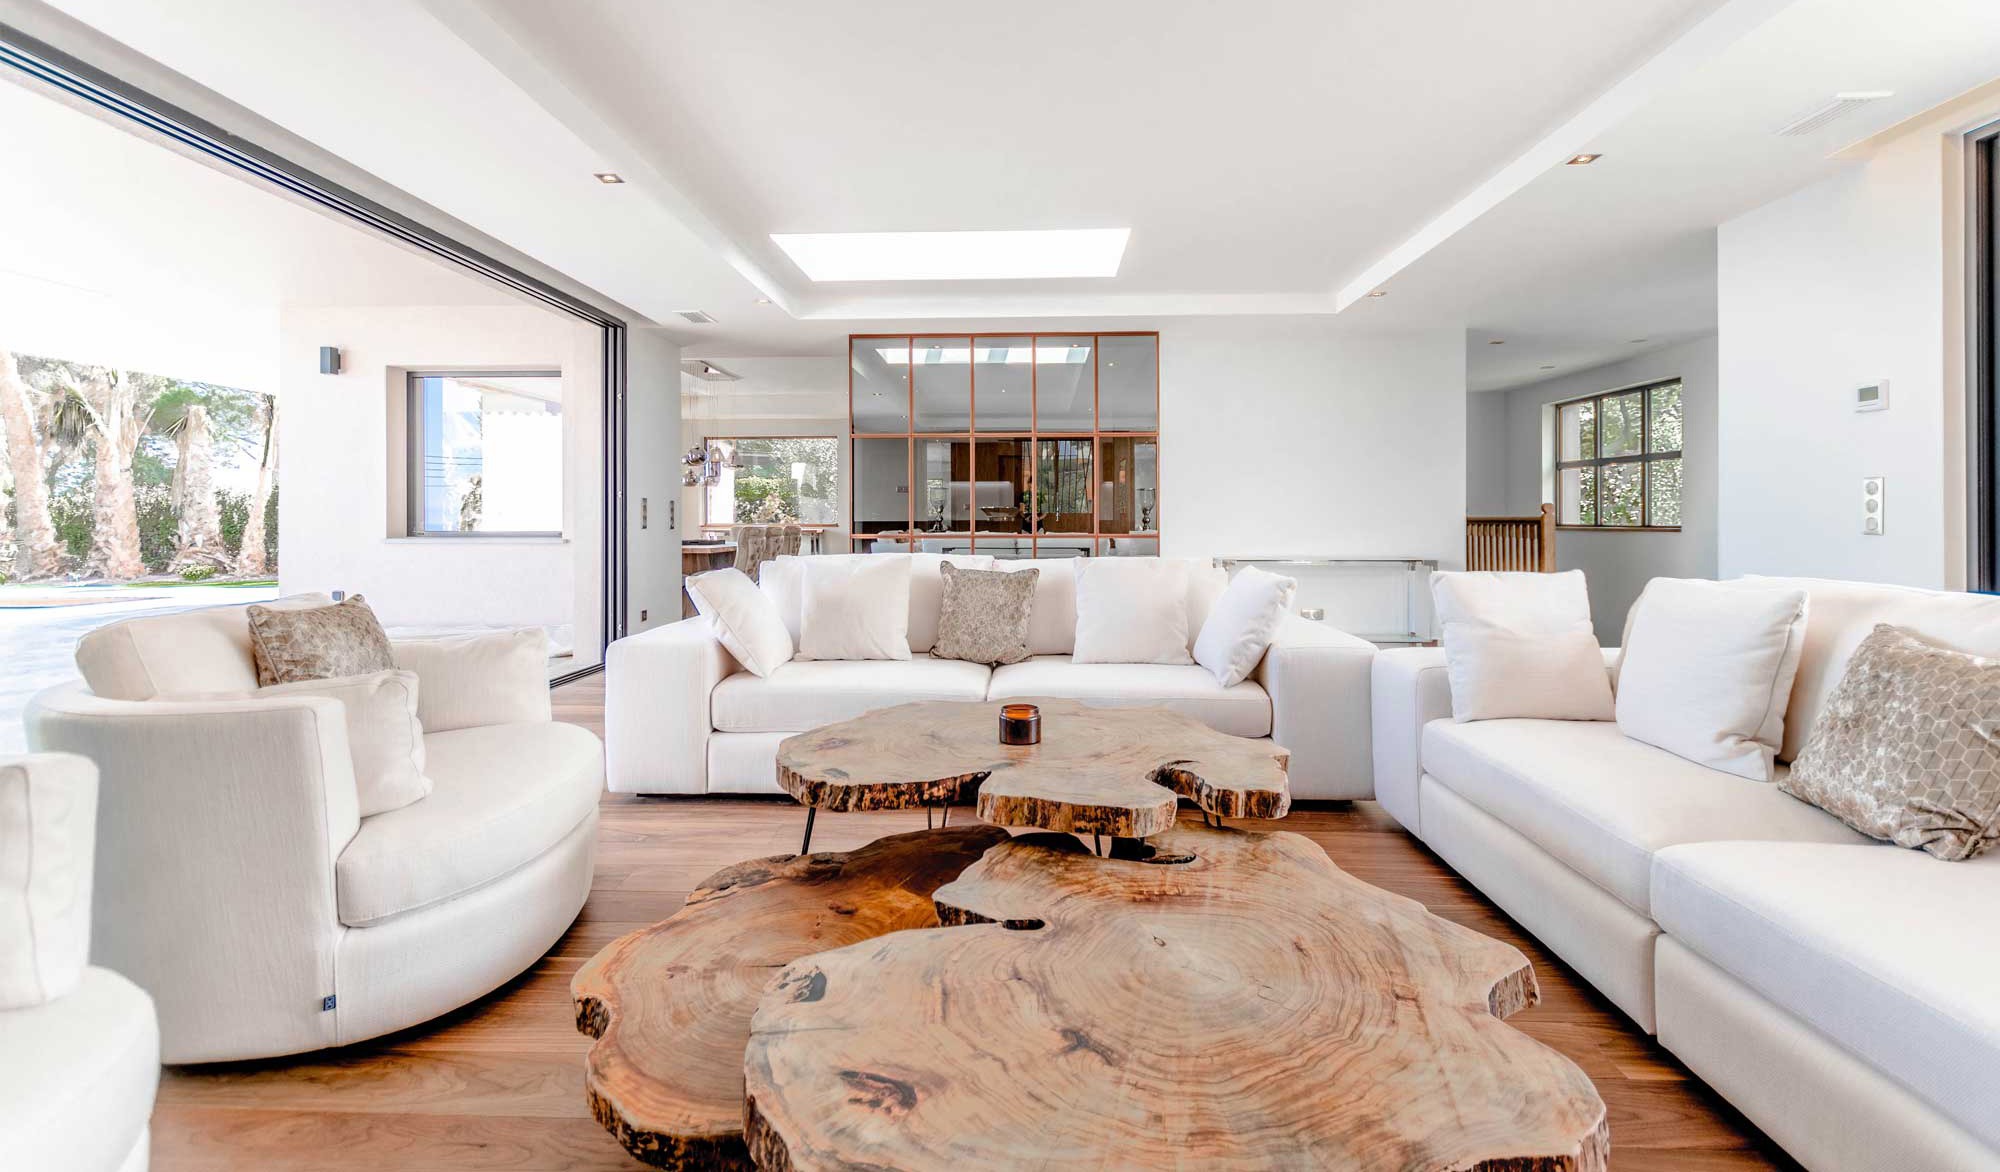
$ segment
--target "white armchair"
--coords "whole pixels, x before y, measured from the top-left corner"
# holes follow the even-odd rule
[[[0,1163],[11,1169],[62,1169],[66,1172],[143,1172],[148,1163],[150,1119],[159,1077],[159,1037],[153,1003],[132,981],[103,967],[88,966],[97,773],[89,761],[64,753],[0,758]]]
[[[54,688],[35,697],[26,716],[31,745],[90,757],[102,771],[96,958],[135,979],[158,1003],[163,1054],[175,1063],[273,1056],[352,1043],[427,1020],[483,995],[533,964],[570,926],[588,894],[602,772],[601,744],[587,730],[551,721],[544,670],[496,672],[492,636],[395,644],[399,665],[418,673],[429,797],[361,819],[343,707],[334,699],[300,696],[194,700],[106,698],[81,685]],[[120,638],[112,627],[86,637],[98,644],[78,653],[89,680],[161,679],[165,660],[120,673],[92,661],[108,655],[163,655],[185,639],[212,645],[177,650],[176,663],[218,660],[216,612],[137,621],[156,625],[187,617],[186,630]],[[177,680],[179,695],[224,690],[231,680]],[[433,732],[431,722],[448,711],[459,726]]]

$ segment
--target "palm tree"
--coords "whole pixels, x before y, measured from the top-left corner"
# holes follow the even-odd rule
[[[14,579],[25,580],[51,577],[59,573],[61,552],[53,525],[41,451],[36,438],[34,396],[12,352],[0,350],[0,424],[5,428],[8,464],[14,481],[15,535]]]
[[[92,545],[83,567],[85,574],[123,580],[135,579],[146,573],[140,550],[135,487],[132,476],[133,457],[150,418],[150,401],[164,385],[164,380],[69,362],[41,361],[36,366],[55,402],[51,406],[49,439],[74,451],[78,437],[87,436],[94,456]]]
[[[152,400],[149,422],[155,433],[175,441],[177,459],[170,493],[177,519],[176,552],[170,567],[177,571],[200,565],[220,570],[229,568],[230,558],[222,540],[221,517],[213,483],[215,424],[211,400],[218,401],[224,415],[233,413],[228,401],[207,385],[180,383],[162,393]]]
[[[275,396],[257,395],[254,417],[262,429],[262,451],[255,488],[249,502],[248,513],[240,541],[235,568],[240,575],[260,575],[267,572],[265,516],[276,478],[278,451],[278,405]]]

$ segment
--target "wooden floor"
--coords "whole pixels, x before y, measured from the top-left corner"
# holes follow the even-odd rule
[[[153,1122],[153,1166],[161,1172],[230,1169],[383,1172],[388,1169],[631,1170],[640,1168],[588,1115],[579,1065],[587,1041],[574,1030],[568,984],[577,967],[609,940],[671,914],[698,880],[729,862],[797,850],[802,811],[785,799],[644,799],[608,794],[603,803],[595,885],[577,924],[530,972],[480,1001],[432,1024],[334,1053],[297,1060],[168,1069]],[[1400,829],[1372,803],[1302,803],[1283,824],[1318,841],[1339,865],[1366,881],[1420,900],[1433,912],[1519,946],[1534,963],[1543,1001],[1510,1021],[1575,1060],[1595,1082],[1609,1109],[1615,1169],[1734,1170],[1796,1167],[1620,1014]],[[823,849],[844,849],[924,824],[921,812],[820,816],[813,843]],[[602,730],[601,683],[593,680],[558,691],[558,717]]]

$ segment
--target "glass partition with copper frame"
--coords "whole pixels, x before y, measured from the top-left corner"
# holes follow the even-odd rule
[[[851,530],[858,550],[886,548],[930,552],[982,552],[1005,558],[1157,554],[1160,528],[1158,334],[1151,332],[994,333],[851,335],[849,359],[850,428],[853,444]]]

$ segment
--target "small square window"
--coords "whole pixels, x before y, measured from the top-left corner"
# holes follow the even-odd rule
[[[408,381],[410,496],[409,533],[413,536],[560,536],[563,528],[564,465],[562,383],[559,371],[412,373]]]
[[[1684,422],[1681,382],[1677,379],[1638,388],[1609,392],[1554,405],[1554,430],[1556,518],[1560,526],[1629,529],[1675,529],[1681,525]]]

